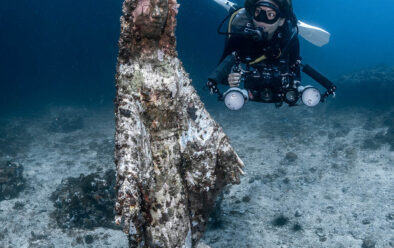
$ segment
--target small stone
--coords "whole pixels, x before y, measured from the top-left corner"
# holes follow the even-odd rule
[[[368,238],[364,240],[363,241],[361,248],[375,248],[376,242],[373,240],[369,238]]]
[[[86,235],[85,238],[85,242],[88,244],[90,244],[94,242],[93,236],[91,235]]]
[[[296,210],[295,215],[295,217],[301,217],[302,215],[302,214],[300,210]]]
[[[45,234],[37,234],[33,232],[35,231],[31,231],[31,238],[28,240],[33,241],[42,240],[47,239],[47,235]]]
[[[76,241],[77,244],[83,244],[83,238],[81,236],[77,236]]]
[[[274,226],[278,226],[280,227],[285,225],[289,222],[289,218],[285,217],[287,216],[281,215],[277,217],[272,221],[274,222],[272,222]]]
[[[388,213],[390,214],[386,215],[387,220],[394,220],[394,213]]]
[[[243,202],[248,202],[252,199],[248,196],[244,196],[242,199]]]
[[[327,212],[330,214],[334,214],[335,212],[335,208],[333,206],[330,206],[326,207]]]
[[[255,182],[256,181],[262,180],[262,176],[261,175],[257,175],[252,177],[251,177],[248,182],[251,183]]]
[[[323,236],[319,238],[319,241],[323,242],[327,241],[327,237]]]
[[[313,167],[308,170],[313,173],[314,173],[318,170],[314,167]]]
[[[320,237],[324,237],[325,235],[324,236],[324,232],[323,228],[317,228],[315,232],[316,235]]]
[[[294,232],[301,231],[302,230],[302,226],[298,223],[295,223],[292,228]]]
[[[287,153],[286,154],[285,159],[290,162],[293,162],[298,159],[297,153],[296,155],[294,152],[289,152]]]
[[[371,220],[367,219],[363,219],[362,222],[362,224],[367,225],[371,223]]]
[[[23,202],[19,202],[19,201],[15,203],[13,207],[13,209],[18,210],[22,210],[24,208],[25,204]]]

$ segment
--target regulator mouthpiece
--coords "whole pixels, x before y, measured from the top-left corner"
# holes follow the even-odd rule
[[[224,102],[227,108],[234,111],[239,110],[243,107],[245,103],[248,99],[248,94],[246,90],[242,90],[238,88],[231,88],[228,90],[223,94]]]
[[[267,39],[268,35],[268,33],[266,33],[262,27],[254,28],[247,27],[244,29],[244,33],[249,36],[252,37],[253,40],[258,41],[263,41]]]
[[[315,107],[321,100],[321,95],[320,91],[316,88],[311,86],[306,86],[304,87],[299,87],[299,89],[302,93],[301,99],[304,104],[309,107]]]

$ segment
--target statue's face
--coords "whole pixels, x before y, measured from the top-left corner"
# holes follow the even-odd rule
[[[141,0],[133,13],[134,17],[134,21],[135,25],[139,27],[141,31],[141,36],[149,38],[158,38],[161,34],[167,19],[168,13],[168,0]]]

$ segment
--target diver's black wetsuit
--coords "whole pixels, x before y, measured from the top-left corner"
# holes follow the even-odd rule
[[[241,35],[231,35],[229,39],[227,36],[224,52],[218,66],[207,79],[216,83],[228,84],[227,80],[228,76],[231,72],[232,67],[236,64],[236,59],[232,52],[236,52],[242,63],[246,63],[245,58],[249,57],[252,61],[264,55],[268,58],[252,66],[255,67],[270,67],[275,66],[279,68],[282,73],[290,72],[294,72],[295,74],[294,80],[300,81],[300,67],[299,62],[300,58],[299,51],[300,53],[298,35],[297,33],[290,42],[289,41],[295,29],[294,28],[290,21],[287,21],[283,26],[278,28],[271,40],[267,41],[256,41],[249,37]],[[245,10],[241,10],[234,19],[233,24],[235,32],[242,32],[247,22],[252,23],[252,22]],[[287,49],[284,48],[288,45]]]

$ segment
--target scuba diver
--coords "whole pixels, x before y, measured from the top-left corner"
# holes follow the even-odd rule
[[[281,107],[284,101],[290,106],[295,106],[300,98],[306,106],[315,106],[331,94],[335,94],[336,86],[326,78],[308,65],[302,65],[301,61],[298,34],[301,26],[305,29],[308,25],[298,21],[293,11],[291,0],[245,0],[245,7],[235,10],[235,4],[225,0],[216,0],[231,12],[218,27],[218,33],[226,35],[226,41],[224,51],[217,68],[209,75],[207,85],[211,92],[219,94],[219,99],[224,101],[227,107],[232,110],[240,110],[247,100],[268,103],[275,103],[275,107]],[[304,71],[328,90],[322,95],[314,86],[301,86],[301,66]],[[223,94],[219,93],[218,84],[230,85],[230,89]],[[221,31],[223,24],[228,20],[227,32]],[[329,35],[326,31],[319,29],[321,33]],[[320,45],[326,44],[320,38]],[[244,85],[243,89],[237,87]]]

